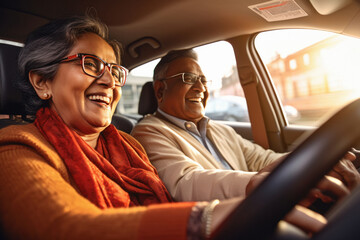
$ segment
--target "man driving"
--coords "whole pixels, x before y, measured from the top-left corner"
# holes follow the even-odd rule
[[[230,127],[211,120],[204,115],[206,103],[209,96],[208,88],[209,82],[204,75],[197,61],[197,55],[193,49],[182,50],[172,51],[162,58],[154,70],[154,91],[158,104],[158,108],[155,114],[147,116],[133,129],[132,134],[145,148],[151,162],[156,167],[159,174],[173,198],[179,201],[201,201],[215,199],[225,199],[233,197],[246,195],[246,190],[250,190],[257,185],[266,174],[285,155],[266,149],[243,138]],[[359,182],[359,175],[348,159],[343,159],[338,165],[338,178],[343,179],[345,185],[351,188]],[[326,186],[336,184],[332,180]],[[350,154],[349,159],[354,158]],[[258,174],[261,169],[265,169]],[[246,189],[247,185],[251,189]]]

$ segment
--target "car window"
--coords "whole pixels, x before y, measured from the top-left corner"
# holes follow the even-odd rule
[[[235,121],[244,121],[248,122],[248,116],[247,107],[242,88],[240,84],[236,68],[236,62],[232,46],[228,42],[222,41],[217,42],[194,48],[198,55],[200,65],[205,75],[212,83],[209,88],[210,96],[206,108],[206,115],[214,120]],[[123,88],[123,95],[118,108],[120,112],[128,114],[137,114],[138,101],[141,87],[146,81],[152,81],[153,70],[160,59],[158,59],[133,69],[130,73],[126,84]]]
[[[199,63],[204,73],[212,82],[211,87],[209,87],[210,97],[209,97],[205,111],[206,116],[214,120],[248,122],[248,114],[246,102],[244,97],[244,93],[239,81],[236,65],[236,61],[233,49],[230,43],[223,41],[218,42],[198,47],[194,49],[199,54]]]
[[[314,126],[318,126],[327,118],[336,111],[351,101],[360,97],[360,39],[322,31],[310,30],[291,29],[289,30],[279,30],[266,32],[258,34],[255,40],[255,46],[260,56],[264,62],[278,94],[288,121],[291,124]]]

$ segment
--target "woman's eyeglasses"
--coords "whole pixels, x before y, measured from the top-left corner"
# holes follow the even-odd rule
[[[56,62],[51,63],[45,66],[59,63],[71,61],[76,59],[80,59],[82,67],[84,73],[88,75],[96,78],[100,78],[104,73],[107,65],[109,69],[111,74],[115,81],[115,85],[120,87],[124,86],[128,74],[128,70],[126,68],[114,63],[108,63],[103,60],[97,56],[92,54],[78,53],[79,54],[72,55],[64,58]]]
[[[200,80],[203,85],[203,86],[208,87],[210,84],[211,86],[211,81],[208,81],[205,76],[199,75],[192,73],[180,73],[173,75],[169,77],[160,80],[165,80],[176,77],[181,76],[183,83],[191,85],[193,85],[198,81]]]

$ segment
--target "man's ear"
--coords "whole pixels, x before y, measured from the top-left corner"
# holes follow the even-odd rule
[[[158,103],[161,103],[163,99],[164,92],[166,88],[166,86],[164,82],[159,80],[158,80],[156,81],[155,81],[153,85],[156,99],[157,99]]]
[[[29,74],[29,80],[37,94],[41,99],[46,100],[50,98],[52,94],[51,91],[50,85],[49,84],[49,80],[44,78],[44,77],[32,71],[30,71]]]

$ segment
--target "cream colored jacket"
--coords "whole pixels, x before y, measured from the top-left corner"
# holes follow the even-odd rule
[[[258,171],[283,155],[278,154],[270,150],[265,150],[261,147],[243,138],[234,131],[231,127],[220,124],[210,120],[207,126],[207,136],[218,149],[220,153],[234,170],[220,170],[222,167],[205,147],[187,132],[166,120],[158,118],[153,115],[149,115],[144,118],[133,130],[131,134],[142,144],[145,149],[152,164],[156,167],[160,177],[175,200],[180,201],[208,201],[214,199],[225,199],[238,196],[245,196],[245,189],[251,177]]]

